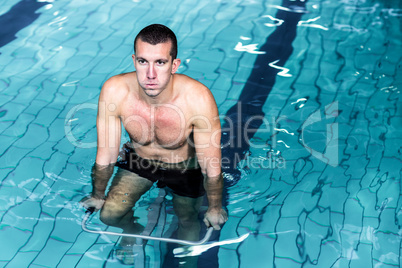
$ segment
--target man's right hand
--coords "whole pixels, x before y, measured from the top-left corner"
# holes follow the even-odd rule
[[[96,212],[97,211],[100,210],[103,206],[105,201],[104,199],[96,198],[90,195],[85,197],[79,202],[84,208],[86,208],[87,209],[91,207],[94,207]]]
[[[220,230],[221,229],[220,225],[224,224],[228,219],[227,212],[223,209],[222,208],[217,210],[218,209],[211,209],[209,208],[205,214],[204,219],[205,220],[203,220],[207,227],[212,227],[216,230]]]

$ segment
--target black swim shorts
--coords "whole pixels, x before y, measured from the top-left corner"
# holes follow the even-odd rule
[[[171,189],[175,194],[182,196],[194,198],[200,197],[205,194],[205,190],[203,186],[204,177],[201,171],[201,168],[183,169],[183,167],[187,167],[186,164],[187,161],[178,163],[166,163],[155,160],[150,160],[139,157],[131,147],[124,145],[123,148],[123,157],[115,164],[120,168],[130,171],[153,182],[157,182],[157,186],[160,188],[167,187]]]

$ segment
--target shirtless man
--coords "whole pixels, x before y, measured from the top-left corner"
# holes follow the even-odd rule
[[[181,61],[177,57],[177,42],[174,33],[168,28],[162,25],[155,24],[144,28],[135,38],[133,60],[136,71],[115,76],[106,81],[100,92],[97,122],[98,142],[96,161],[92,170],[93,191],[89,197],[84,198],[81,202],[84,207],[94,207],[101,210],[100,218],[106,224],[122,228],[127,233],[139,231],[135,226],[132,208],[142,195],[150,189],[154,182],[169,187],[173,193],[173,205],[179,220],[179,239],[198,240],[197,223],[197,215],[204,193],[207,193],[208,207],[204,217],[205,224],[219,230],[221,225],[227,220],[227,215],[222,206],[222,197],[223,181],[221,173],[221,151],[220,147],[221,129],[216,103],[209,89],[202,84],[184,75],[176,73]],[[121,122],[130,136],[130,142],[125,145],[123,160],[118,161],[121,133]],[[106,198],[105,191],[115,165],[119,167]]]

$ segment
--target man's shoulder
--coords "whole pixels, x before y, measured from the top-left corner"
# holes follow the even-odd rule
[[[135,73],[131,72],[133,73],[125,73],[116,75],[111,77],[104,83],[102,87],[101,94],[106,95],[112,97],[118,97],[127,94],[131,86],[130,85],[130,81],[135,74]]]
[[[107,88],[119,86],[119,87],[123,86],[127,86],[128,87],[130,82],[132,78],[136,76],[135,72],[132,72],[128,73],[124,73],[112,76],[105,82],[103,87],[107,87]]]
[[[200,82],[186,75],[182,74],[177,74],[176,72],[175,76],[175,80],[179,83],[176,83],[181,87],[185,86],[189,86],[199,88],[205,88],[207,87]]]
[[[177,86],[184,92],[188,93],[188,96],[196,98],[204,95],[208,97],[212,96],[211,91],[202,83],[186,75],[182,74],[175,74],[175,78],[177,83]]]
[[[192,106],[196,113],[201,114],[206,111],[210,111],[215,109],[216,103],[213,95],[209,88],[200,82],[188,76],[181,74],[177,74],[177,78],[178,84],[182,91],[181,91],[185,97],[188,103],[195,103],[198,105],[192,105]]]

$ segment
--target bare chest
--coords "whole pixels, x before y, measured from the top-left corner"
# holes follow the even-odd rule
[[[172,105],[160,105],[162,106],[143,107],[139,107],[128,109],[126,114],[123,117],[123,125],[133,141],[138,144],[145,146],[154,143],[165,148],[177,148],[183,146],[191,132],[191,128],[184,110],[176,106]]]

